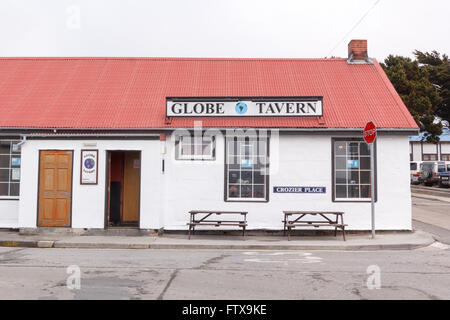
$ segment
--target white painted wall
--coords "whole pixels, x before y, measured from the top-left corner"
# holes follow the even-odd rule
[[[8,200],[1,199],[0,202],[0,228],[18,228],[19,208],[19,200],[12,200],[8,199]]]
[[[105,196],[106,150],[130,150],[141,151],[141,204],[140,208],[141,220],[141,228],[157,227],[159,224],[161,208],[161,200],[159,196],[160,172],[160,142],[152,140],[129,140],[125,141],[111,140],[97,140],[97,147],[84,147],[83,142],[92,143],[92,139],[88,141],[76,140],[28,140],[22,147],[22,169],[19,216],[19,227],[36,227],[38,190],[39,154],[39,150],[74,150],[73,159],[73,184],[72,207],[72,228],[104,228]],[[99,149],[98,170],[98,185],[80,185],[80,149]]]
[[[83,147],[83,140],[28,140],[22,148],[22,177],[18,226],[23,227],[36,227],[37,209],[39,150],[74,150],[72,228],[104,228],[105,194],[105,178],[106,150],[142,150],[141,175],[141,228],[187,229],[188,211],[193,209],[244,210],[249,211],[248,217],[249,229],[282,229],[282,210],[337,210],[345,212],[345,221],[351,229],[366,230],[370,229],[370,203],[332,203],[331,136],[323,135],[298,135],[281,135],[278,150],[275,139],[271,139],[271,156],[279,155],[279,169],[270,175],[269,203],[237,203],[224,201],[224,140],[221,136],[216,138],[216,161],[183,161],[174,159],[174,146],[168,136],[165,173],[161,171],[160,141],[136,140],[137,141],[97,140],[97,147]],[[378,189],[378,201],[376,205],[376,229],[395,230],[411,230],[411,210],[409,166],[409,142],[407,136],[389,136],[380,134],[377,139]],[[99,184],[95,186],[79,185],[80,149],[99,149]],[[327,194],[276,194],[272,192],[273,186],[326,186]],[[272,163],[272,168],[278,167]]]
[[[270,175],[270,201],[266,203],[247,203],[224,202],[224,142],[222,138],[217,139],[216,162],[200,161],[169,161],[165,178],[171,187],[165,198],[165,229],[185,229],[188,218],[187,210],[196,209],[239,210],[248,211],[249,229],[282,229],[282,210],[337,210],[345,212],[345,223],[349,224],[349,229],[370,229],[370,203],[332,203],[331,148],[331,137],[318,135],[284,135],[280,137],[279,150],[280,163],[278,172]],[[376,205],[377,228],[384,229],[411,230],[411,211],[409,165],[409,142],[406,136],[382,136],[378,136],[378,182],[379,200]],[[326,186],[327,194],[272,194],[272,186]],[[274,141],[271,139],[271,155],[274,156]],[[173,158],[173,146],[169,144],[169,151]]]

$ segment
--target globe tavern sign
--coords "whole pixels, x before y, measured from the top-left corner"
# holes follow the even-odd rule
[[[276,98],[246,98],[242,97],[238,98],[200,98],[166,98],[166,113],[167,117],[268,117],[287,117],[292,116],[296,117],[315,116],[322,116],[323,112],[323,106],[322,97],[298,97]]]

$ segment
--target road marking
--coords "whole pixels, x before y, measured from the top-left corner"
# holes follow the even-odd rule
[[[439,249],[444,250],[445,250],[450,248],[450,245],[448,245],[437,241],[433,243],[429,246],[432,247]]]
[[[277,263],[287,265],[291,262],[292,263],[301,263],[303,264],[318,263],[322,262],[322,258],[312,255],[312,253],[304,252],[276,252],[272,253],[258,252],[243,252],[244,255],[253,256],[257,257],[253,258],[244,259],[245,262],[262,263]],[[286,256],[288,258],[281,260],[279,258],[281,257]],[[271,257],[275,257],[275,255],[278,259],[271,259]]]

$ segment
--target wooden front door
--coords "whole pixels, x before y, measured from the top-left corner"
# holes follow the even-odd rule
[[[138,223],[139,219],[139,206],[140,184],[140,152],[128,151],[124,155],[123,178],[123,210],[122,221],[124,224],[131,223]]]
[[[72,165],[73,151],[40,151],[39,186],[38,221],[38,226],[43,227],[70,227],[71,223],[71,210],[72,188]]]

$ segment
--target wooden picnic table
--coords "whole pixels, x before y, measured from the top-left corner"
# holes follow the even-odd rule
[[[191,237],[191,231],[193,235],[195,232],[195,227],[201,225],[211,225],[216,227],[223,226],[240,226],[243,230],[243,236],[245,236],[245,231],[247,224],[246,216],[248,212],[246,211],[230,211],[208,210],[189,210],[190,220],[188,224],[189,228],[189,240]],[[234,218],[235,216],[239,216],[239,218]],[[227,217],[224,219],[219,219],[223,217]]]
[[[290,234],[292,229],[296,227],[314,227],[318,228],[324,226],[330,226],[335,228],[335,236],[337,236],[337,229],[341,229],[343,234],[343,238],[345,242],[345,230],[346,224],[344,224],[343,218],[344,212],[324,211],[283,211],[284,215],[284,233],[286,236],[286,229],[288,234],[288,240],[290,240]],[[306,218],[312,216],[313,220]]]

